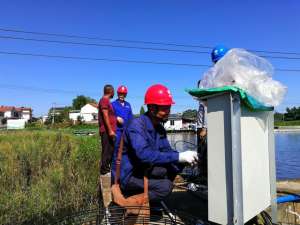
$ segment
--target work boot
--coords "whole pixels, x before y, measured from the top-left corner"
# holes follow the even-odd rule
[[[103,204],[105,208],[108,207],[108,206],[112,200],[111,193],[111,174],[109,171],[108,173],[101,175],[100,176],[100,188],[102,196]]]

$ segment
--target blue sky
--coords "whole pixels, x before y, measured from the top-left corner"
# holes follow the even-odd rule
[[[0,19],[0,28],[7,28],[41,32],[96,36],[106,38],[178,43],[203,45],[212,46],[221,43],[229,47],[238,47],[251,49],[296,52],[300,52],[299,9],[300,1],[200,1],[196,0],[192,1],[166,0],[162,1],[130,1],[105,1],[93,0],[61,1],[55,0],[25,1],[1,0],[0,5],[1,10]],[[162,65],[118,63],[94,61],[86,61],[6,55],[0,54],[0,105],[31,106],[36,116],[46,113],[54,101],[60,106],[69,105],[76,94],[82,94],[90,96],[98,100],[102,94],[103,84],[110,83],[117,87],[120,83],[127,85],[129,89],[128,100],[132,104],[134,112],[138,112],[143,102],[143,95],[148,86],[157,83],[162,83],[169,87],[175,98],[176,104],[173,108],[173,112],[180,112],[189,108],[196,108],[197,104],[189,95],[184,92],[185,88],[194,87],[207,68],[195,67],[185,67]],[[64,55],[83,57],[106,58],[153,61],[165,61],[178,63],[201,64],[211,64],[208,54],[198,54],[150,51],[104,47],[69,45],[0,39],[0,51],[22,52],[39,54]],[[299,93],[300,73],[275,72],[274,78],[288,86],[288,93],[284,103],[276,109],[282,112],[287,106],[300,105]],[[20,37],[83,42],[121,44],[109,42],[69,38],[47,37],[17,33],[11,33],[0,31],[0,36],[8,35]],[[272,64],[277,68],[300,69],[300,60],[292,60],[272,59]],[[146,46],[143,44],[137,44],[123,43],[123,45]],[[21,87],[33,87],[45,90],[41,91]],[[65,90],[56,93],[47,89]],[[153,45],[147,47],[155,47],[166,48],[166,46]],[[191,50],[206,51],[202,49],[193,48]],[[172,47],[174,48],[187,49],[182,47]]]

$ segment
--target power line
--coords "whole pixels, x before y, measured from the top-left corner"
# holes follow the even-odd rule
[[[106,47],[121,48],[132,49],[147,50],[158,51],[177,52],[187,53],[204,54],[209,54],[209,52],[199,51],[190,50],[176,49],[159,48],[147,47],[128,46],[124,45],[101,44],[95,43],[77,42],[63,41],[44,39],[40,39],[28,38],[9,36],[0,36],[1,39],[10,39],[15,40],[32,41],[39,42],[54,43],[65,44],[80,45],[89,46]]]
[[[31,86],[24,86],[9,84],[2,84],[4,83],[0,84],[0,88],[14,90],[25,90],[37,92],[46,93],[51,93],[58,94],[56,93],[65,94],[69,94],[76,95],[83,94],[96,95],[100,95],[101,93],[101,92],[78,90],[80,91],[75,91],[63,89],[55,89],[43,88]],[[176,95],[172,95],[177,99],[181,99],[189,97],[190,99],[190,96],[188,95],[180,95],[182,96]],[[130,95],[129,98],[139,99],[143,99],[145,97],[141,95],[140,96],[136,95],[135,95]]]
[[[199,48],[209,49],[213,48],[211,46],[199,45],[191,45],[174,43],[162,42],[144,41],[136,40],[116,39],[97,37],[85,36],[69,34],[61,34],[44,32],[28,31],[14,29],[0,28],[0,31],[9,32],[21,33],[48,36],[62,37],[71,38],[87,39],[94,40],[108,41],[119,42],[135,43],[142,44],[162,45],[169,46],[186,47]]]
[[[204,54],[208,54],[211,52],[203,51],[188,50],[180,49],[172,49],[162,48],[144,47],[130,46],[122,45],[102,44],[95,43],[77,42],[64,41],[56,40],[43,39],[27,38],[11,36],[1,36],[0,34],[0,39],[20,40],[25,41],[31,41],[38,42],[51,43],[66,44],[77,45],[90,46],[103,47],[124,48],[129,49],[148,50],[157,51],[176,52],[185,53]],[[278,56],[264,55],[260,55],[261,57],[268,58],[279,59],[296,60],[300,60],[300,57],[294,57]]]
[[[76,94],[86,92],[84,93],[93,94],[99,94],[99,92],[95,93],[97,92],[81,91],[80,90],[78,91],[65,90],[59,89],[50,89],[37,87],[27,86],[22,86],[7,84],[0,84],[0,88],[2,88],[14,90],[25,90],[38,92],[47,93],[54,93],[71,94]]]
[[[69,34],[63,34],[44,32],[29,31],[17,29],[5,28],[0,28],[0,31],[9,32],[28,34],[47,36],[59,37],[72,38],[84,39],[93,40],[109,41],[116,42],[130,43],[145,44],[157,45],[174,46],[178,47],[197,48],[208,49],[212,50],[213,46],[194,44],[184,44],[165,42],[143,41],[139,40],[117,39],[107,38],[92,36],[88,36]],[[248,51],[259,53],[275,54],[296,55],[300,56],[300,53],[298,52],[276,51],[264,50],[248,49]]]
[[[42,54],[26,53],[20,52],[14,52],[0,51],[0,54],[11,55],[27,56],[38,57],[53,58],[68,59],[77,60],[98,61],[116,62],[129,63],[143,64],[164,65],[178,66],[193,67],[206,67],[206,68],[210,67],[210,65],[202,64],[194,64],[184,63],[166,62],[152,61],[132,60],[122,59],[102,58],[81,57],[73,56],[56,55]],[[285,72],[300,72],[300,69],[286,69],[279,68],[274,70]]]
[[[146,64],[165,65],[179,66],[196,67],[210,67],[209,65],[199,64],[178,63],[168,62],[148,61],[132,60],[122,59],[102,58],[79,57],[75,56],[52,55],[44,54],[23,53],[21,52],[12,52],[0,51],[0,54],[12,55],[29,56],[37,57],[54,58],[68,59],[79,60],[98,61],[117,62],[129,63]]]

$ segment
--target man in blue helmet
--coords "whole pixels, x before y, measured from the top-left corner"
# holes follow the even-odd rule
[[[214,48],[213,49],[211,53],[211,59],[214,64],[216,64],[221,58],[225,56],[225,55],[229,50],[228,48],[223,45],[218,45]]]
[[[200,177],[201,175],[204,179],[204,183],[207,178],[207,144],[206,140],[207,132],[207,120],[206,116],[207,112],[206,101],[199,101],[199,106],[197,114],[197,137],[198,153],[200,162],[199,165]],[[223,45],[218,45],[212,50],[211,55],[211,59],[214,64],[216,64],[229,50],[228,48]],[[201,88],[201,80],[199,80],[197,84],[197,88]]]

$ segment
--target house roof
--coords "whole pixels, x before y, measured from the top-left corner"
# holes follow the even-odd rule
[[[98,104],[94,103],[87,103],[89,104],[96,108],[98,108]]]
[[[182,114],[170,114],[168,118],[170,120],[181,120],[182,118]]]
[[[66,108],[64,107],[51,107],[50,110],[51,112],[53,110],[58,111],[62,111]]]
[[[0,106],[0,112],[5,112],[10,111],[15,109],[15,107],[11,106]]]
[[[25,111],[32,111],[32,109],[28,107],[19,107],[14,109],[17,109],[15,110],[20,112]]]
[[[7,106],[2,106],[4,105],[0,106],[0,112],[5,112],[14,110],[18,112],[27,111],[32,111],[32,109],[28,107],[23,107]]]

